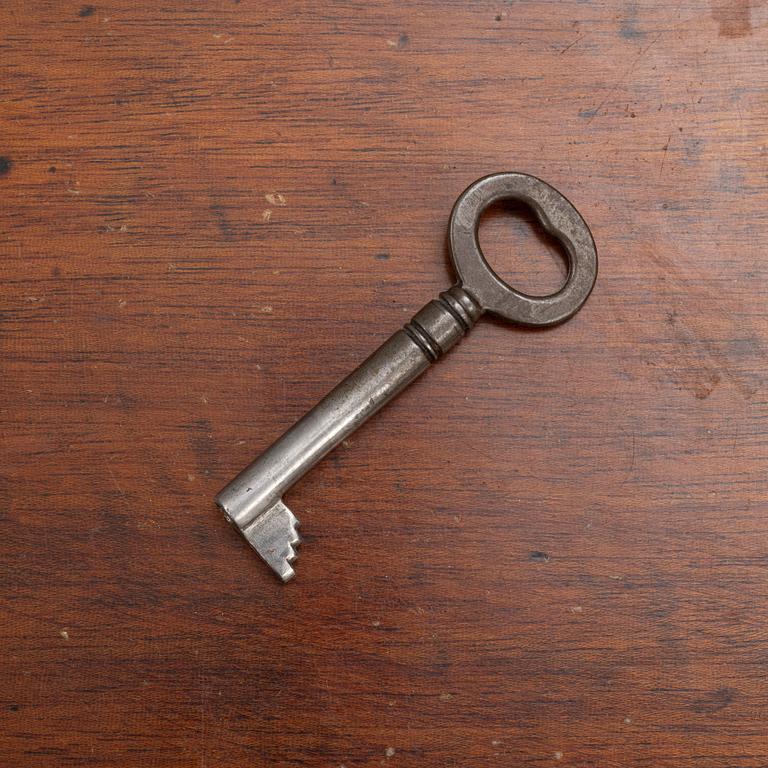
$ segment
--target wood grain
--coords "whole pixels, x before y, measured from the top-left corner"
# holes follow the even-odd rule
[[[3,204],[0,273],[2,623],[0,627],[0,763],[10,766],[240,767],[653,766],[657,768],[756,768],[768,765],[768,524],[766,415],[768,150],[768,5],[764,2],[455,2],[310,3],[306,2],[6,2],[0,7],[0,188]],[[593,229],[602,263],[596,291],[573,322],[536,334],[485,321],[446,359],[304,479],[287,500],[303,523],[297,581],[281,586],[212,506],[219,488],[427,300],[449,285],[444,233],[453,199],[476,177],[498,170],[526,170],[554,184],[575,203]],[[510,281],[540,292],[557,285],[563,269],[520,217],[498,208],[484,221],[482,244]]]

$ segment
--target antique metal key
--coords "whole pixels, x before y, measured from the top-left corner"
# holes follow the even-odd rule
[[[555,189],[535,177],[519,173],[501,173],[482,178],[465,190],[454,205],[449,224],[451,258],[459,281],[428,304],[260,456],[218,494],[216,501],[227,517],[284,582],[295,574],[291,564],[296,556],[298,520],[282,501],[283,494],[326,454],[400,392],[459,341],[485,312],[515,323],[530,326],[549,326],[566,320],[579,310],[592,290],[597,274],[597,253],[589,229],[573,205]],[[567,255],[568,277],[562,289],[548,296],[533,297],[514,290],[493,271],[481,252],[477,235],[480,216],[485,208],[499,200],[518,200],[530,206],[547,232],[561,242]]]

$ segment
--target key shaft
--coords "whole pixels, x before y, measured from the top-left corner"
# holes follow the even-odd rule
[[[256,550],[285,581],[294,575],[289,563],[296,553],[288,549],[281,555],[269,541],[264,545],[264,531],[284,528],[298,523],[282,502],[282,495],[329,452],[403,390],[452,347],[470,330],[482,313],[480,306],[459,286],[454,286],[426,305],[402,328],[389,337],[380,347],[221,491],[215,500],[227,517],[245,536]],[[276,521],[260,520],[264,515],[274,517]],[[293,519],[286,522],[286,513]]]

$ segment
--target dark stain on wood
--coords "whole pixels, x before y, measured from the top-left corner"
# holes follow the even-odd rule
[[[719,35],[729,38],[737,38],[749,36],[752,32],[751,7],[751,0],[711,0],[712,18],[719,24]]]
[[[644,32],[638,28],[639,9],[637,0],[633,0],[625,4],[623,13],[620,24],[619,31],[620,36],[628,41],[636,40],[645,36]]]
[[[226,208],[222,204],[215,203],[210,205],[210,210],[213,215],[222,237],[225,241],[230,242],[235,239],[235,231],[229,220]]]
[[[734,689],[727,687],[721,687],[696,699],[689,707],[694,712],[704,714],[718,713],[733,703],[736,697],[737,693]]]

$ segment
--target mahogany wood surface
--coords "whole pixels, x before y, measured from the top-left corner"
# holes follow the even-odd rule
[[[0,478],[0,765],[13,768],[70,766],[388,768],[519,766],[754,768],[768,766],[767,225],[768,207],[768,4],[763,0],[405,2],[115,1],[7,0],[0,5],[0,364],[2,376]],[[593,229],[601,261],[596,289],[582,312],[561,327],[534,333],[484,319],[460,346],[309,474],[285,500],[303,522],[296,581],[280,584],[212,504],[221,487],[426,301],[451,284],[444,237],[452,202],[473,179],[505,169],[543,177],[573,201]],[[487,213],[480,236],[489,258],[514,285],[538,293],[557,288],[564,272],[555,248],[531,232],[524,214],[501,207]]]

